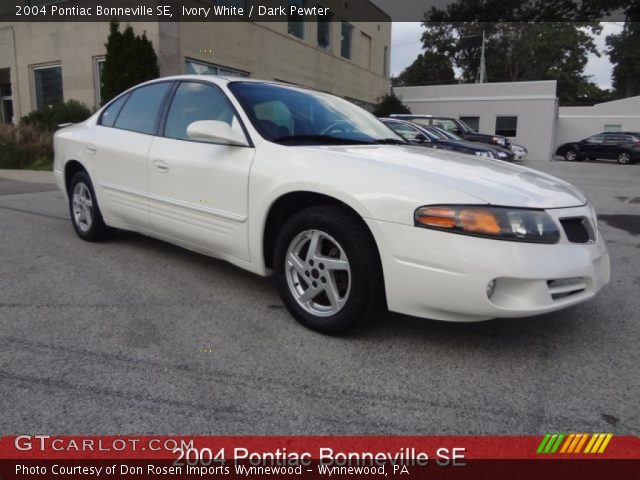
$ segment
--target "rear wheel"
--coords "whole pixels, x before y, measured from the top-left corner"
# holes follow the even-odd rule
[[[631,156],[629,152],[620,152],[617,157],[617,160],[619,164],[624,164],[622,165],[630,164],[631,162]]]
[[[91,181],[87,173],[82,171],[74,175],[69,185],[69,206],[72,223],[76,232],[81,239],[89,241],[99,241],[107,238],[112,231],[112,229],[105,225],[99,208]]]
[[[577,159],[577,152],[574,150],[567,150],[564,155],[565,160],[568,161],[576,161]]]
[[[378,253],[370,233],[360,219],[344,209],[333,207],[311,207],[295,214],[284,226],[276,242],[274,261],[276,281],[283,301],[293,316],[306,327],[327,334],[340,334],[373,317],[385,310],[383,281]]]

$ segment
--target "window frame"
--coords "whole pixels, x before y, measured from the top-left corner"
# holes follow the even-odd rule
[[[96,124],[106,128],[112,128],[123,131],[145,135],[154,136],[158,136],[160,122],[166,106],[167,100],[170,96],[172,91],[175,88],[176,80],[160,80],[154,82],[142,84],[126,91],[116,97],[103,107],[97,120]],[[153,132],[149,133],[118,127],[116,125],[122,112],[135,92],[143,88],[158,84],[162,84],[164,83],[169,84],[169,89],[165,94],[161,102]],[[103,125],[102,122],[103,116],[105,112],[112,104],[123,96],[127,96],[127,97],[113,122],[113,126]]]
[[[497,135],[509,138],[516,138],[518,133],[519,115],[507,114],[502,114],[500,115],[496,115],[495,120],[494,130],[494,134]],[[508,135],[504,133],[498,131],[498,120],[502,118],[515,118],[515,124],[514,135]]]
[[[64,103],[64,85],[62,65],[62,61],[56,61],[47,63],[31,65],[30,68],[30,80],[32,88],[32,110],[40,110],[38,103],[37,84],[35,76],[35,72],[39,70],[44,70],[56,68],[60,68],[61,90],[61,103]]]
[[[351,61],[353,60],[354,34],[354,30],[355,30],[354,26],[350,23],[342,19],[341,24],[341,29],[340,33],[341,35],[340,50],[340,54],[341,58]],[[344,27],[347,26],[350,34],[349,51],[349,56],[345,56],[343,53],[344,35]]]
[[[93,56],[94,85],[96,106],[100,107],[102,100],[102,88],[101,73],[100,64],[104,65],[106,61],[106,55]]]
[[[287,16],[287,33],[288,35],[303,41],[305,40],[306,32],[304,17],[304,15],[302,16],[302,20],[294,21],[291,20],[290,10],[293,2],[297,8],[305,8],[306,0],[287,0],[287,7],[286,7],[288,11]],[[299,24],[301,29],[300,35],[291,32],[291,24]],[[298,5],[298,2],[301,2],[301,5]]]
[[[334,16],[333,13],[329,12],[328,15],[322,16],[317,16],[316,27],[316,41],[317,47],[325,51],[331,52],[333,48],[333,22],[332,20]],[[320,30],[319,28],[320,24],[328,24],[328,44],[325,46],[321,45],[319,41],[319,36]],[[324,8],[320,4],[316,5],[320,8]],[[322,17],[324,21],[320,21]],[[328,20],[324,20],[324,19],[328,18]]]
[[[225,70],[239,73],[244,75],[237,75],[231,77],[238,78],[250,78],[250,72],[231,67],[229,67],[201,60],[196,59],[191,57],[184,57],[185,74],[194,75],[206,75],[208,74],[186,73],[186,63],[192,63],[199,64],[204,66],[210,68],[212,67],[216,69],[216,73],[212,75],[225,76],[229,77],[229,75],[225,75],[220,73],[221,68]]]
[[[166,136],[166,127],[167,119],[177,91],[183,83],[196,83],[211,87],[219,92],[226,100],[238,121],[249,145],[243,146],[238,145],[238,147],[249,148],[254,148],[254,144],[252,139],[237,108],[233,103],[230,98],[220,86],[214,83],[205,80],[191,79],[184,79],[182,80],[174,81],[174,85],[166,98],[160,113],[160,123],[159,123],[156,136],[170,140],[197,143],[202,143],[216,145],[224,145],[228,146],[228,144],[220,142],[216,142],[202,141],[190,139],[180,139]]]

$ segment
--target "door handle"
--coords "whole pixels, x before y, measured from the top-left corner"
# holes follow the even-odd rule
[[[157,171],[161,173],[166,173],[170,171],[169,165],[165,162],[157,159],[152,162],[156,171]]]
[[[86,144],[85,151],[88,153],[93,155],[97,153],[97,148],[95,145],[89,144],[87,146]]]

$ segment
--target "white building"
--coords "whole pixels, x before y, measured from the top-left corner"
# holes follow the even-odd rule
[[[554,141],[555,123],[558,101],[556,95],[556,81],[537,81],[533,82],[518,82],[401,87],[397,87],[393,90],[411,110],[415,114],[430,114],[436,116],[447,116],[461,119],[474,129],[482,133],[503,135],[509,137],[512,142],[524,145],[529,151],[528,159],[537,160],[549,160]]]
[[[481,133],[505,135],[513,142],[524,145],[529,151],[528,160],[549,161],[560,143],[579,140],[604,131],[640,131],[640,96],[584,107],[559,107],[556,93],[557,81],[532,81],[523,82],[397,87],[393,90],[411,110],[415,114],[426,114],[459,118]]]
[[[568,142],[580,140],[594,134],[605,131],[629,131],[640,132],[640,95],[619,100],[598,104],[588,107],[560,107],[558,112],[557,131],[555,142],[555,146]]]

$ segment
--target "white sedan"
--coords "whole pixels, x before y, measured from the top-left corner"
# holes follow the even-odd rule
[[[116,228],[136,231],[227,261],[262,276],[274,274],[283,302],[296,319],[311,329],[337,334],[387,310],[428,318],[452,321],[476,321],[499,317],[522,317],[554,311],[589,300],[609,281],[609,260],[593,209],[583,194],[566,182],[518,165],[410,146],[372,115],[347,101],[327,94],[277,83],[205,76],[179,76],[147,82],[122,94],[84,122],[56,132],[54,172],[59,188],[67,195],[73,227],[82,240],[99,241]]]

